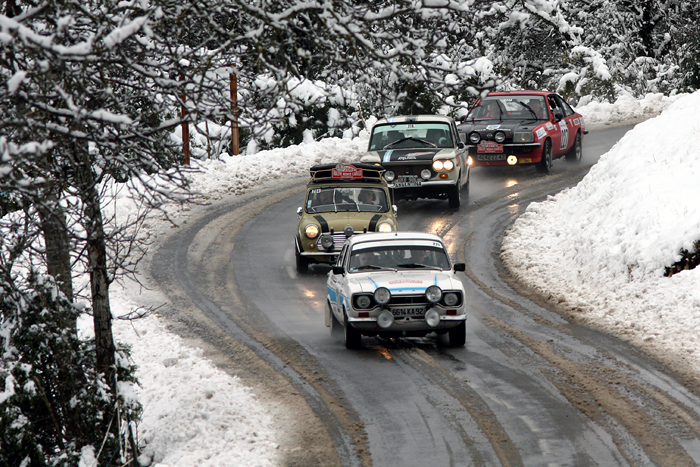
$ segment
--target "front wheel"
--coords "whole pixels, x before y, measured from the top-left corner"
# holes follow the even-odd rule
[[[464,346],[466,341],[466,322],[462,321],[457,327],[449,329],[448,332],[449,346],[453,347],[457,347]]]
[[[330,305],[327,305],[330,313],[330,332],[332,337],[338,337],[343,334],[343,326],[338,320],[333,312],[330,308]]]
[[[299,274],[305,274],[309,271],[308,270],[309,261],[301,255],[299,251],[296,251],[295,255],[296,261],[296,269]]]
[[[543,148],[541,161],[537,164],[537,168],[538,172],[547,174],[551,173],[552,165],[552,146],[551,140],[546,140]]]
[[[460,207],[461,203],[461,190],[460,181],[458,178],[456,185],[450,188],[448,192],[449,207],[456,209]]]
[[[580,133],[577,133],[574,144],[570,152],[566,154],[565,158],[567,162],[574,164],[580,164],[582,157],[582,144],[581,137]]]
[[[356,329],[349,324],[346,313],[345,315],[344,324],[344,336],[345,344],[346,348],[351,349],[358,349],[361,345],[361,333]]]

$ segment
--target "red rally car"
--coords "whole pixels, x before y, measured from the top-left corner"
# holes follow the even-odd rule
[[[534,164],[540,172],[549,173],[554,159],[564,156],[568,162],[581,163],[583,135],[587,134],[582,116],[578,113],[558,94],[544,91],[502,91],[489,94],[475,103],[458,127],[466,146],[473,166],[493,166]]]

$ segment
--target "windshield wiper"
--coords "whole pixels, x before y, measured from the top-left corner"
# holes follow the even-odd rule
[[[400,264],[396,266],[399,268],[418,268],[437,269],[442,269],[436,266],[428,265],[417,263],[407,263],[405,264]]]
[[[392,142],[384,146],[383,149],[387,149],[397,144],[405,141],[410,140],[416,141],[427,145],[435,148],[438,146],[434,143],[421,139],[413,137],[406,137]]]

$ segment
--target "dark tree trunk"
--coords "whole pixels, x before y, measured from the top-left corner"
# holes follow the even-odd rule
[[[48,273],[54,277],[60,289],[69,301],[73,302],[73,295],[70,252],[70,245],[64,213],[58,202],[58,198],[54,188],[46,188],[43,199],[36,203],[40,218],[42,230],[46,247],[46,258]]]
[[[91,289],[96,350],[96,367],[98,372],[105,374],[110,385],[114,385],[115,359],[115,347],[111,325],[112,318],[109,299],[109,289],[110,281],[108,275],[105,234],[98,190],[89,155],[79,148],[75,153],[75,165],[77,182],[84,207],[86,238]]]

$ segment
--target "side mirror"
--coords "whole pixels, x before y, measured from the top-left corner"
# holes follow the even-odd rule
[[[394,217],[397,217],[398,216],[398,212],[397,207],[396,205],[392,205],[392,208]]]
[[[333,266],[332,269],[333,274],[336,275],[344,275],[345,271],[343,267],[341,266]]]
[[[297,216],[301,217],[302,215],[303,209],[302,207],[298,207],[296,211]]]
[[[553,116],[555,116],[555,120],[558,122],[562,120],[564,117],[562,113],[558,112]]]
[[[457,147],[460,149],[464,149],[465,145],[461,140],[459,143],[458,141]]]
[[[453,267],[454,271],[457,272],[462,272],[466,271],[466,264],[464,263],[455,263]]]

